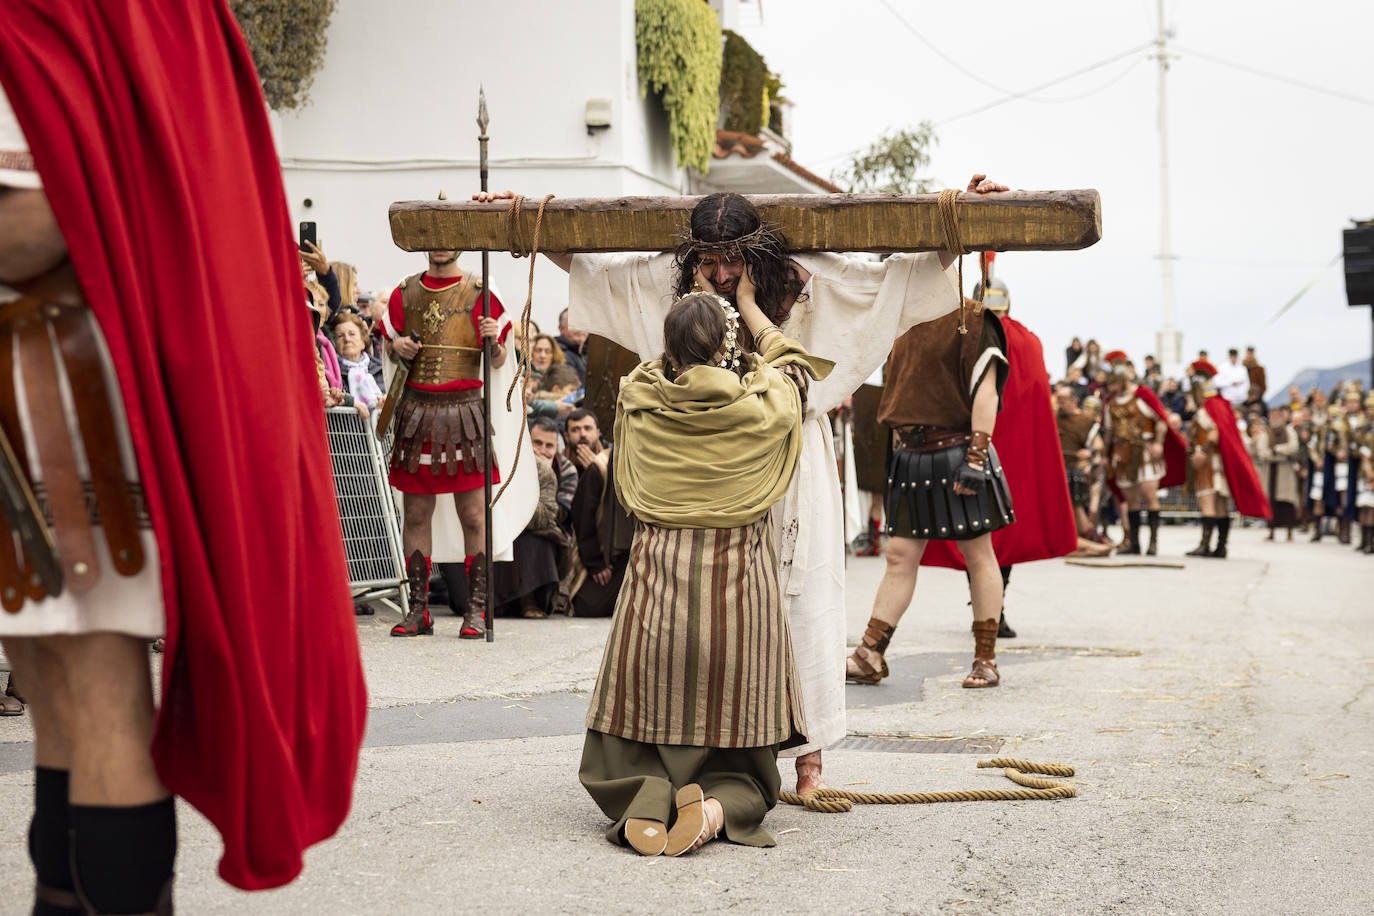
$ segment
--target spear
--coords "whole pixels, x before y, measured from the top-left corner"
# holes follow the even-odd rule
[[[484,498],[485,632],[487,642],[494,642],[494,631],[492,561],[493,543],[492,520],[492,466],[493,458],[491,436],[491,364],[494,352],[493,340],[483,335],[483,395],[485,420],[483,425],[484,479],[483,490]],[[488,191],[488,139],[487,130],[489,119],[483,86],[479,86],[479,107],[477,122],[479,130],[480,191]],[[482,282],[480,318],[488,317],[490,309],[489,249],[482,248]]]

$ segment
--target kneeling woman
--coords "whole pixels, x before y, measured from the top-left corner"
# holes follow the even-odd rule
[[[739,313],[713,293],[690,293],[674,304],[664,323],[665,356],[640,366],[624,379],[618,399],[612,460],[618,496],[637,523],[628,568],[589,712],[580,780],[604,813],[615,821],[606,837],[648,855],[681,855],[724,832],[728,840],[754,846],[773,846],[775,841],[760,825],[780,793],[777,750],[805,742],[801,694],[780,592],[770,507],[786,493],[800,456],[803,403],[808,380],[827,376],[833,364],[810,354],[768,322],[755,303],[747,274],[739,279]],[[742,316],[760,353],[742,353],[735,344]]]

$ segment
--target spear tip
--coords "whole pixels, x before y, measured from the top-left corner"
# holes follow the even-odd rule
[[[477,123],[482,133],[485,134],[488,126],[489,120],[485,96],[484,87],[479,83],[479,109],[477,119]]]

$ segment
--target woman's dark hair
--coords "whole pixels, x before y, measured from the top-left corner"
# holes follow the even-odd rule
[[[716,365],[719,360],[718,354],[726,333],[726,318],[718,297],[710,293],[700,292],[686,295],[673,304],[665,319],[664,326],[665,351],[662,358],[664,375],[670,380],[675,380],[682,371],[697,365]],[[743,362],[737,372],[741,372],[745,366]]]
[[[769,320],[780,325],[784,322],[793,302],[801,298],[803,286],[792,266],[785,238],[780,233],[764,227],[757,209],[742,195],[731,193],[715,193],[706,196],[693,208],[690,221],[691,238],[680,245],[674,254],[679,273],[674,293],[676,297],[684,297],[692,288],[696,271],[702,257],[694,242],[709,243],[729,242],[759,231],[758,236],[738,248],[757,290],[756,301]]]

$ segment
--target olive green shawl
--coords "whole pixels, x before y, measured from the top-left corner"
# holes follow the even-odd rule
[[[826,378],[834,364],[809,354],[795,341],[778,337],[762,357],[748,353],[749,368],[741,378],[733,371],[712,366],[694,366],[672,380],[665,377],[660,359],[642,364],[624,378],[617,403],[613,454],[617,494],[626,510],[643,522],[666,528],[736,528],[757,521],[788,491],[802,448],[802,399],[797,384],[780,370],[789,365],[815,379]]]

